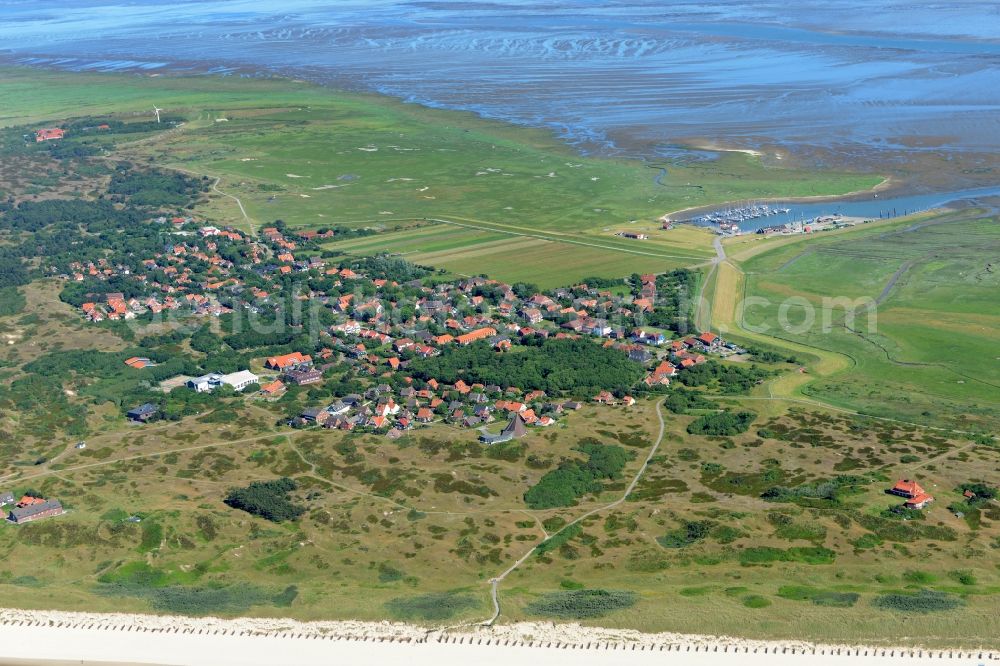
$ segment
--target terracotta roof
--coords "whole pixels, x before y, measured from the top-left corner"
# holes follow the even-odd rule
[[[907,479],[899,481],[893,486],[892,491],[893,493],[912,498],[926,494],[924,489],[915,481]]]

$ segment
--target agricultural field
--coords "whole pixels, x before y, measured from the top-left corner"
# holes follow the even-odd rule
[[[992,431],[1000,421],[1000,365],[996,343],[1000,320],[995,294],[999,286],[1000,227],[995,216],[973,209],[924,215],[916,219],[866,227],[794,242],[779,242],[769,251],[765,242],[752,246],[745,261],[739,261],[741,245],[733,245],[735,261],[745,273],[745,296],[768,299],[767,305],[755,305],[742,313],[744,327],[767,327],[763,337],[837,355],[844,360],[841,371],[806,384],[801,392],[817,400],[874,415],[928,423],[945,421],[970,430]],[[829,313],[826,331],[821,307],[824,298],[845,300]],[[816,308],[815,321],[805,327],[804,303]],[[785,299],[796,299],[787,310],[783,327],[778,313]],[[864,299],[877,306],[871,319],[865,304]],[[855,314],[852,326],[846,310]]]
[[[388,252],[399,255],[414,263],[442,269],[456,276],[485,275],[509,282],[530,282],[544,289],[572,284],[591,276],[614,278],[634,272],[660,274],[705,258],[692,242],[698,240],[704,241],[708,233],[693,234],[691,245],[664,250],[652,244],[636,243],[627,248],[611,239],[587,235],[541,234],[528,231],[510,231],[491,226],[473,227],[466,223],[414,222],[394,231],[329,243],[325,247],[345,254],[361,256]]]

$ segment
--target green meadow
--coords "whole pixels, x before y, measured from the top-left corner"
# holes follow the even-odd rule
[[[996,218],[976,210],[965,210],[854,230],[787,244],[757,254],[740,265],[746,274],[746,296],[768,299],[768,305],[754,305],[744,310],[744,326],[768,326],[765,336],[838,353],[850,359],[846,370],[806,385],[803,392],[826,402],[872,414],[928,423],[942,419],[974,429],[987,428],[1000,422],[1000,349],[997,344],[1000,327],[1000,268],[997,264],[1000,230]],[[842,298],[853,305],[830,308],[824,327],[823,299]],[[878,303],[871,319],[860,298]],[[805,302],[815,309],[815,320],[808,323]],[[782,319],[781,306],[791,302]],[[852,326],[847,310],[855,314]]]
[[[165,141],[141,142],[141,154],[157,162],[221,177],[225,187],[240,195],[252,217],[262,222],[279,218],[296,225],[350,224],[391,226],[395,220],[419,217],[464,217],[504,226],[523,226],[571,233],[655,217],[679,208],[750,198],[836,194],[872,187],[882,179],[875,175],[805,171],[764,166],[757,158],[739,153],[724,154],[716,161],[689,166],[665,164],[669,174],[657,185],[659,168],[636,161],[583,158],[542,131],[483,120],[471,114],[433,110],[376,96],[344,93],[290,80],[254,80],[213,77],[160,77],[82,73],[57,73],[5,67],[0,73],[0,93],[4,100],[0,125],[39,123],[80,115],[151,113],[153,105],[186,118],[186,124]]]

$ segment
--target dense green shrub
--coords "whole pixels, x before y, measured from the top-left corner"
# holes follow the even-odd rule
[[[207,188],[205,181],[187,176],[178,172],[171,172],[151,170],[143,171],[128,169],[118,169],[113,176],[108,187],[109,194],[129,197],[131,203],[135,205],[156,207],[165,206],[183,206]]]
[[[725,411],[721,412],[703,415],[688,425],[687,432],[695,435],[718,436],[730,436],[746,432],[756,417],[755,413],[747,411],[736,412]]]
[[[535,486],[531,487],[524,495],[525,502],[533,509],[543,509],[575,505],[578,498],[586,494],[599,491],[602,487],[601,481],[620,478],[621,473],[630,458],[630,453],[618,445],[604,445],[588,439],[575,448],[588,456],[587,461],[571,460],[563,461],[557,468],[546,473]]]
[[[568,543],[572,539],[578,536],[582,531],[582,527],[578,524],[574,524],[554,534],[537,546],[535,550],[540,557],[551,551],[562,548],[563,545]]]
[[[378,566],[378,576],[379,582],[385,583],[390,582],[395,582],[403,579],[405,575],[404,572],[394,567],[388,563],[384,562]]]
[[[134,562],[100,577],[96,592],[101,595],[111,597],[128,597],[144,599],[157,611],[196,616],[211,615],[233,615],[245,613],[252,606],[269,604],[284,607],[288,607],[297,596],[297,590],[293,585],[276,594],[251,583],[225,585],[214,583],[199,585],[180,584],[176,574],[169,574],[162,570],[152,568],[143,562]],[[190,576],[196,578],[204,571],[197,566]]]
[[[675,386],[664,401],[664,406],[670,411],[676,414],[684,414],[693,409],[715,409],[716,405],[713,401],[706,399],[701,392],[693,390],[688,390],[681,386]]]
[[[764,379],[774,375],[774,372],[761,368],[755,364],[750,366],[718,363],[712,359],[705,363],[699,364],[687,369],[679,374],[677,379],[679,383],[689,387],[702,386],[717,388],[722,394],[747,394],[753,386]]]
[[[15,315],[22,312],[26,304],[26,300],[23,294],[14,286],[7,286],[5,287],[0,287],[0,317]],[[1,284],[3,279],[0,279]]]
[[[292,504],[288,498],[288,494],[296,488],[295,482],[287,477],[271,481],[262,481],[254,482],[244,488],[235,488],[230,490],[224,501],[230,507],[239,509],[274,522],[279,522],[296,519],[306,510],[302,507]]]
[[[588,394],[601,389],[623,392],[633,387],[643,375],[643,369],[618,350],[604,347],[588,339],[550,339],[535,347],[526,347],[498,354],[486,341],[463,347],[448,347],[440,356],[414,360],[409,371],[417,378],[426,380],[432,378],[449,384],[461,379],[469,383],[496,384],[505,387],[515,386],[524,390],[540,389],[550,394],[565,392]]]
[[[839,592],[807,586],[788,586],[779,587],[778,596],[786,599],[800,601],[810,601],[815,605],[831,607],[853,607],[860,597],[858,593],[848,592]]]
[[[618,610],[632,607],[638,599],[638,595],[630,591],[612,591],[600,589],[586,589],[554,592],[545,595],[541,598],[528,604],[525,609],[529,614],[564,619],[583,619],[599,617]]]
[[[840,475],[828,480],[817,481],[793,487],[775,486],[768,489],[761,494],[761,498],[773,502],[786,502],[809,506],[826,506],[839,504],[844,496],[853,493],[871,482],[866,476]]]
[[[771,601],[765,597],[758,595],[747,595],[742,598],[742,602],[745,607],[757,609],[767,607],[771,605]]]
[[[770,547],[763,546],[743,549],[739,555],[739,561],[744,566],[766,565],[776,562],[799,562],[816,565],[823,564],[831,564],[835,561],[836,553],[829,549],[822,547],[811,547],[791,548],[786,550]]]
[[[877,596],[872,602],[873,607],[909,613],[927,613],[951,610],[964,605],[964,601],[959,597],[945,593],[925,589],[915,593],[888,593]]]
[[[715,523],[711,521],[683,521],[682,526],[669,532],[665,535],[656,539],[662,547],[669,548],[682,548],[693,544],[703,540],[710,534],[715,526]]]

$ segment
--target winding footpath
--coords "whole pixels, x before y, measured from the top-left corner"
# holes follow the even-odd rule
[[[591,509],[565,525],[557,532],[547,537],[537,546],[532,547],[506,570],[489,581],[491,585],[491,598],[494,610],[492,616],[481,624],[485,626],[490,626],[494,624],[501,614],[499,599],[499,586],[506,578],[531,557],[537,548],[562,532],[598,513],[615,508],[624,503],[638,484],[653,458],[656,454],[665,434],[665,423],[662,412],[663,400],[655,404],[655,411],[659,424],[659,431],[658,436],[643,463],[620,498],[608,504]]]

